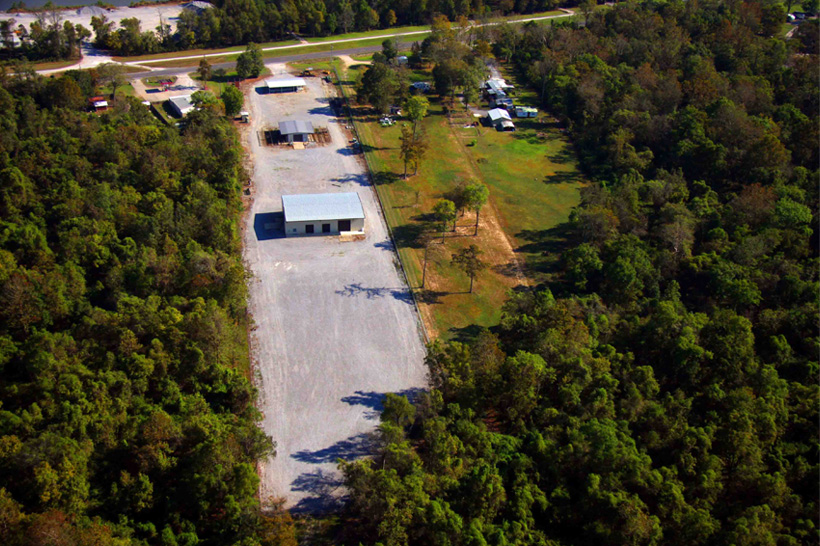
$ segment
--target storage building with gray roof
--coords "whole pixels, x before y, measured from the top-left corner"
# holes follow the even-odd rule
[[[306,194],[282,195],[282,201],[286,236],[317,235],[321,234],[330,235],[346,232],[363,232],[365,216],[359,195],[354,192],[342,193]]]

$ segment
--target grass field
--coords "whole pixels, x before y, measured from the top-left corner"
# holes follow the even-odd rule
[[[542,280],[553,260],[552,255],[542,256],[544,251],[555,250],[560,242],[560,225],[567,220],[571,208],[578,203],[581,184],[572,151],[559,129],[546,114],[530,122],[524,122],[516,133],[498,133],[488,128],[462,128],[474,119],[470,114],[447,115],[441,102],[432,99],[428,117],[422,123],[430,145],[417,175],[405,180],[401,178],[403,167],[398,154],[400,126],[380,127],[377,117],[364,108],[354,108],[356,122],[367,158],[375,174],[377,189],[412,287],[416,289],[425,323],[432,337],[468,337],[475,332],[471,325],[492,326],[499,321],[502,305],[512,288]],[[474,216],[470,213],[459,219],[457,232],[445,234],[444,242],[431,245],[427,274],[428,290],[419,290],[422,275],[423,249],[417,241],[418,228],[437,200],[444,197],[459,183],[474,178],[481,180],[491,189],[490,205],[482,211],[478,238],[473,236]],[[451,253],[474,243],[483,251],[482,259],[490,266],[476,279],[475,294],[467,294],[469,278],[450,264]],[[351,67],[345,79],[349,94],[360,67]],[[517,254],[523,255],[526,263],[522,277]],[[413,80],[431,79],[430,74],[416,73]],[[523,92],[524,101],[533,99]]]
[[[238,54],[245,51],[247,46],[233,46],[235,47],[208,49],[195,49],[179,51],[174,51],[154,54],[135,56],[113,57],[113,61],[120,62],[144,61],[164,59],[183,56],[201,56],[206,54],[221,53],[234,53]],[[260,44],[260,47],[271,47],[293,45],[300,43],[298,40],[287,40],[289,41],[272,42]]]
[[[306,53],[325,52],[329,52],[334,49],[345,48],[354,48],[380,45],[383,40],[380,38],[369,38],[335,45],[331,44],[324,44],[320,43],[279,50],[263,51],[263,58],[268,59],[274,59],[279,57],[295,55]],[[198,66],[202,57],[188,57],[181,59],[162,61],[152,61],[145,65],[155,68],[159,67],[166,68],[191,67]],[[229,53],[220,56],[207,58],[208,62],[213,65],[228,62],[235,61],[241,52]]]
[[[528,20],[533,18],[560,15],[565,13],[559,10],[554,10],[550,11],[523,15],[518,15],[499,19],[508,22],[514,22],[524,20]]]
[[[32,68],[37,71],[44,70],[50,70],[62,68],[71,66],[76,64],[80,61],[77,58],[72,60],[68,60],[48,62],[37,63],[32,65]]]
[[[136,96],[133,86],[129,83],[124,83],[126,84],[118,86],[116,92],[116,96],[120,97],[121,96]],[[111,93],[111,86],[101,86],[99,89],[99,94],[106,97],[110,97]]]
[[[153,68],[169,68],[198,67],[201,58],[184,58],[186,59],[181,59],[166,61],[153,62],[152,63],[144,65]],[[212,65],[235,60],[235,57],[223,56],[218,57],[208,57],[207,60]],[[145,69],[140,69],[140,71],[145,71]]]
[[[398,33],[403,33],[429,31],[430,27],[425,25],[420,26],[413,26],[399,27],[363,32],[351,33],[326,37],[312,38],[307,38],[306,41],[313,43],[320,43],[335,40],[340,40],[356,38],[384,38],[387,36]]]
[[[233,85],[232,80],[238,77],[235,70],[231,70],[220,76],[212,75],[211,79],[207,81],[205,85],[206,89],[215,95],[219,97],[225,87]],[[192,72],[187,75],[195,81],[201,81],[198,72]],[[271,73],[270,69],[266,68],[260,73],[260,77],[269,76]]]
[[[159,77],[153,76],[155,77],[146,77],[141,80],[143,84],[147,87],[155,87],[160,86],[162,81],[171,81],[171,83],[175,83],[178,77],[174,76],[169,76]]]
[[[570,212],[579,202],[583,179],[579,171],[574,151],[556,119],[547,113],[540,112],[538,118],[514,119],[516,131],[511,133],[495,131],[491,128],[481,127],[477,139],[470,131],[460,130],[460,139],[480,172],[484,182],[489,186],[505,232],[512,238],[517,252],[522,253],[528,266],[528,275],[537,282],[549,281],[563,240],[562,231],[558,226],[568,218]],[[538,106],[537,94],[521,83],[516,88],[514,99],[517,105]],[[508,81],[518,83],[511,74],[504,73]],[[476,145],[467,147],[474,140]]]
[[[318,59],[300,62],[295,62],[287,63],[290,67],[298,72],[310,68],[314,69],[314,71],[319,73],[326,70],[332,72],[334,66],[338,66],[339,62],[336,58],[326,58],[324,59]]]

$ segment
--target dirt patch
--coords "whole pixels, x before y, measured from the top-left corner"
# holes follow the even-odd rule
[[[370,65],[372,61],[361,61],[353,59],[350,55],[338,55],[339,60],[343,63],[345,70],[351,66],[358,65]]]
[[[152,102],[162,102],[176,96],[189,95],[196,91],[201,89],[201,86],[186,74],[177,77],[176,81],[169,85],[165,91],[164,87],[154,86],[148,86],[140,79],[135,79],[131,81],[133,87],[137,96],[144,100]]]

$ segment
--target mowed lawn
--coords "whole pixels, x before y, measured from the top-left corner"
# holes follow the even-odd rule
[[[547,282],[562,249],[563,238],[561,225],[566,223],[572,210],[580,201],[580,190],[584,182],[578,167],[575,152],[556,119],[540,110],[537,118],[513,118],[516,128],[516,132],[499,132],[492,128],[480,126],[478,138],[473,130],[460,129],[460,138],[481,174],[483,181],[490,187],[492,199],[501,219],[505,231],[512,239],[517,252],[522,253],[528,266],[528,275],[536,282]],[[516,104],[536,106],[537,102],[535,93],[518,84],[514,97]],[[518,83],[507,74],[508,82]]]
[[[518,268],[517,253],[535,254],[527,237],[530,232],[546,232],[566,220],[572,207],[578,203],[580,185],[571,152],[557,128],[533,123],[518,133],[498,133],[488,128],[462,128],[473,116],[464,113],[451,119],[437,99],[432,96],[429,114],[422,123],[430,146],[417,175],[402,180],[403,164],[399,156],[400,122],[392,127],[380,127],[377,116],[370,109],[353,107],[366,156],[375,174],[377,188],[411,284],[421,302],[422,314],[431,337],[469,337],[476,332],[472,325],[493,326],[500,320],[501,308],[511,289],[538,280],[535,268]],[[459,218],[457,232],[446,232],[443,245],[440,239],[430,245],[426,289],[420,290],[424,249],[417,239],[420,227],[438,200],[445,197],[459,182],[475,178],[481,180],[491,188],[490,205],[482,209],[479,236],[473,237],[475,216],[469,212]],[[474,294],[468,294],[469,278],[450,263],[451,254],[471,244],[478,246],[488,267],[476,280]],[[366,67],[354,67],[348,71],[346,89],[350,95],[359,72]],[[433,81],[429,74],[415,72],[412,79]],[[556,173],[560,181],[554,177],[549,185],[544,180],[549,173]]]

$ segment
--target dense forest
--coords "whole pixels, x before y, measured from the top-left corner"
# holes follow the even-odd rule
[[[183,545],[206,544],[279,544],[284,515],[261,516],[255,460],[273,454],[274,444],[257,426],[256,393],[247,376],[246,274],[241,261],[239,226],[241,186],[245,178],[237,135],[228,121],[206,108],[189,115],[183,131],[161,125],[137,99],[116,100],[101,116],[86,113],[83,86],[95,87],[89,72],[74,72],[52,79],[24,75],[0,81],[0,535],[3,545],[138,544]]]
[[[452,20],[462,16],[479,17],[551,10],[560,4],[556,0],[374,0],[220,0],[214,3],[218,8],[197,14],[190,11],[181,15],[178,25],[180,43],[188,47],[194,44],[215,46],[243,44],[250,41],[259,42],[286,38],[291,32],[319,36],[392,27],[398,25],[414,25],[429,24],[435,15],[443,15]]]
[[[818,189],[818,69],[816,21],[789,40],[782,38],[783,5],[767,2],[676,1],[623,4],[590,14],[577,23],[484,29],[476,35],[540,94],[544,107],[556,115],[574,140],[582,165],[591,179],[569,224],[542,234],[548,252],[562,252],[560,270],[548,271],[550,283],[510,296],[500,324],[469,342],[433,343],[428,358],[432,390],[414,402],[391,395],[387,397],[375,459],[341,464],[351,492],[343,535],[346,544],[427,545],[817,544],[818,538]]]

